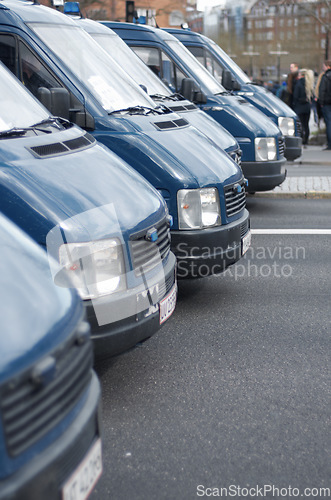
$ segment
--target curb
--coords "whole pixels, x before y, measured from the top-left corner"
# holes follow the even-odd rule
[[[256,193],[253,195],[248,194],[246,198],[252,198],[256,197],[261,198],[290,198],[313,199],[331,199],[331,192],[320,192],[316,191],[298,192],[283,192],[264,192]]]
[[[310,165],[317,166],[315,165],[327,166],[331,166],[331,161],[326,160],[318,160],[318,163],[317,161],[309,160],[296,160],[293,162],[287,162],[291,165]]]

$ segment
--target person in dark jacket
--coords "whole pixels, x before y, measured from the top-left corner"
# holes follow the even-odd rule
[[[310,132],[309,127],[309,122],[311,110],[311,104],[313,97],[314,78],[314,74],[312,70],[304,69],[300,69],[298,73],[298,78],[294,87],[293,92],[293,108],[296,113],[299,117],[302,125],[302,142],[305,147],[308,143],[309,136]]]
[[[291,63],[290,66],[290,73],[288,74],[287,81],[287,89],[286,98],[285,102],[293,109],[293,94],[295,85],[297,81],[299,67],[297,63]]]
[[[323,66],[324,72],[319,87],[319,101],[322,109],[324,120],[326,125],[327,143],[327,147],[324,149],[331,150],[331,60],[325,61]]]

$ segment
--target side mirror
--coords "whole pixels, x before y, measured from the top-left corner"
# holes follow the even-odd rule
[[[241,85],[240,84],[237,80],[233,80],[232,85],[232,89],[235,91],[239,91],[241,89]]]
[[[205,93],[202,91],[200,90],[194,93],[194,97],[193,102],[200,104],[206,104],[207,102],[207,97]]]
[[[64,88],[50,88],[51,98],[51,111],[54,116],[59,116],[69,121],[70,98],[68,90]]]
[[[180,94],[186,99],[190,101],[193,101],[195,88],[195,82],[190,78],[184,78],[181,83]]]
[[[203,91],[196,84],[193,79],[189,78],[184,78],[181,83],[181,87],[179,93],[186,99],[193,102],[203,104],[207,102],[207,98]]]
[[[230,91],[232,90],[236,91],[241,89],[241,87],[239,83],[236,79],[233,79],[232,74],[229,70],[223,69],[222,74],[222,84],[225,89]]]
[[[222,83],[223,87],[227,90],[231,90],[233,89],[232,84],[232,75],[230,71],[226,69],[223,69],[222,74]]]
[[[54,88],[48,89],[44,87],[39,87],[37,96],[40,102],[50,111],[52,115],[61,117],[65,119],[69,120],[70,98],[68,90],[63,88]]]

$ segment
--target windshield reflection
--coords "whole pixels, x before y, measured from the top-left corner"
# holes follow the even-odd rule
[[[46,44],[90,91],[106,111],[111,112],[128,107],[141,106],[155,107],[154,103],[133,79],[129,78],[126,72],[112,59],[108,55],[87,33],[77,26],[41,24],[31,23],[30,26]]]
[[[250,79],[249,78],[245,72],[221,49],[216,43],[212,41],[212,45],[214,50],[220,55],[222,59],[226,62],[232,73],[242,80],[241,84],[242,83],[251,83]]]
[[[166,40],[166,42],[180,58],[192,72],[200,84],[204,86],[205,89],[207,89],[209,94],[217,94],[227,92],[225,88],[218,82],[214,78],[208,71],[192,54],[182,43],[176,40]]]
[[[89,33],[99,45],[134,79],[136,83],[144,85],[147,89],[147,93],[150,95],[158,94],[167,95],[171,95],[170,91],[161,81],[141,60],[126,44],[123,40],[116,35],[95,33]]]
[[[0,63],[0,132],[8,131],[12,129],[29,127],[40,121],[48,119],[49,114],[32,96],[29,92],[25,90],[18,80]]]

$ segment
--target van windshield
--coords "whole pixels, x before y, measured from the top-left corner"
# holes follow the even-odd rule
[[[48,118],[49,114],[22,85],[0,62],[0,132],[5,132],[13,129],[30,127]]]
[[[160,94],[170,96],[171,92],[151,70],[141,60],[126,44],[119,36],[110,34],[90,33],[90,34],[99,45],[134,79],[136,83],[144,85],[147,89],[147,93],[150,95]]]
[[[227,65],[230,71],[240,79],[243,81],[240,83],[252,83],[248,76],[228,55],[228,54],[223,51],[214,41],[210,40],[209,41],[212,45],[212,46],[216,53],[218,53],[223,60]]]
[[[127,73],[116,63],[107,54],[83,29],[74,26],[31,23],[29,25],[43,41],[90,91],[106,111],[111,112],[129,107],[140,106],[155,108],[155,104],[133,79],[128,78]]]
[[[209,72],[191,53],[182,43],[176,40],[166,40],[166,42],[178,56],[183,62],[191,71],[195,78],[201,86],[208,90],[208,93],[213,95],[226,92],[225,88],[212,76]]]

